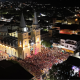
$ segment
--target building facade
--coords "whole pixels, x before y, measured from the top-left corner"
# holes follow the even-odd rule
[[[74,53],[75,49],[76,51],[77,46],[76,43],[77,45],[77,41],[73,40],[67,40],[69,39],[65,40],[66,39],[60,39],[60,43],[62,47],[63,46],[65,47],[63,49],[68,52]]]
[[[12,34],[9,34],[7,30],[7,29],[4,31],[2,31],[2,35],[0,35],[1,36],[2,36],[0,40],[0,50],[10,55],[10,56],[14,56],[19,58],[24,59],[27,57],[30,57],[32,54],[36,54],[39,52],[41,52],[41,38],[40,31],[37,19],[36,12],[34,12],[33,24],[32,24],[30,32],[28,29],[25,23],[24,17],[22,13],[20,24],[18,31],[16,31],[14,35],[13,31]],[[3,35],[5,32],[5,36]],[[31,55],[31,51],[32,53]],[[29,35],[30,34],[32,35]]]

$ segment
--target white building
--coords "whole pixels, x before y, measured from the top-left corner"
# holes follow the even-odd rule
[[[77,42],[78,41],[72,40],[68,40],[70,39],[64,40],[66,39],[60,39],[60,44],[66,48],[64,49],[66,49],[70,50],[75,51],[75,49],[77,48],[77,44],[76,46]]]
[[[60,46],[63,46],[61,48],[68,52],[74,53],[74,51],[78,51],[76,52],[80,51],[80,36],[78,35],[71,35],[61,34],[59,35],[60,39]]]

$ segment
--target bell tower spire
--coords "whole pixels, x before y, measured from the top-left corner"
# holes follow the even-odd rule
[[[34,10],[34,16],[32,26],[32,31],[34,29],[38,29],[39,27],[38,21],[37,18],[36,12]]]
[[[22,12],[20,23],[19,31],[23,32],[27,32],[28,28],[27,29],[26,25],[23,14]]]
[[[38,25],[37,16],[35,11],[34,13],[33,24],[34,25]]]
[[[26,25],[25,22],[24,17],[22,12],[20,23],[20,27],[22,28],[27,26]]]

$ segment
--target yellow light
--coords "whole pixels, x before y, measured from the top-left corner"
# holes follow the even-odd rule
[[[21,45],[21,43],[19,47],[23,47]]]
[[[23,50],[25,49],[24,47]]]
[[[37,38],[36,42],[39,41],[39,38]]]
[[[77,17],[75,20],[76,21],[78,21]]]
[[[25,47],[25,45],[22,46]]]

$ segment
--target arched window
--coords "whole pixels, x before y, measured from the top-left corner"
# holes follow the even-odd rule
[[[20,45],[19,45],[21,48],[21,42],[20,40]]]
[[[39,38],[37,38],[37,41],[39,41]]]
[[[27,42],[25,40],[25,48],[27,46]]]
[[[16,56],[16,51],[15,54]]]
[[[20,44],[21,46],[21,42],[20,40]]]
[[[25,40],[25,45],[27,45],[26,42]]]

